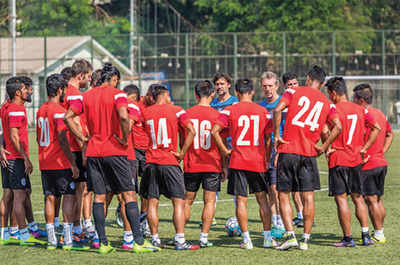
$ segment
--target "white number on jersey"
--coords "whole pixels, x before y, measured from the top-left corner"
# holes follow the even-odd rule
[[[193,141],[194,149],[199,149],[200,146],[202,149],[206,150],[210,149],[211,145],[211,122],[207,120],[204,120],[199,123],[199,119],[191,119],[192,123],[193,123],[196,134]]]
[[[48,147],[50,144],[50,137],[49,126],[49,122],[48,118],[39,117],[38,120],[38,125],[39,129],[41,129],[40,135],[39,144],[41,147]]]
[[[157,138],[155,132],[154,120],[147,120],[146,123],[150,126],[150,130],[153,146],[152,144],[152,149],[157,149],[157,145],[163,145],[164,148],[168,148],[170,143],[171,143],[171,139],[169,138],[168,137],[167,123],[166,118],[160,118],[158,122],[158,127]]]
[[[240,134],[236,144],[238,146],[250,146],[252,141],[248,140],[243,140],[246,135],[250,127],[250,120],[254,121],[253,122],[253,146],[258,146],[259,144],[259,116],[257,115],[251,115],[250,118],[246,115],[241,115],[238,120],[238,126],[243,128]]]
[[[349,132],[348,139],[346,144],[349,145],[351,144],[352,140],[355,130],[357,122],[358,116],[355,114],[351,114],[353,115],[347,115],[347,119],[350,120],[351,120],[351,124]]]
[[[308,115],[307,116],[304,122],[300,120],[305,113],[307,112],[310,107],[310,101],[306,96],[302,96],[299,101],[298,105],[303,107],[301,109],[292,120],[292,124],[303,128],[307,125],[310,126],[310,131],[314,131],[319,128],[318,120],[319,118],[324,104],[318,100],[315,104]]]

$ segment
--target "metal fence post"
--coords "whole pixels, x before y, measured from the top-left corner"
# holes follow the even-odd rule
[[[335,76],[336,74],[336,32],[334,32],[336,31],[332,32],[332,75]]]
[[[237,33],[234,33],[233,37],[234,45],[234,82],[235,84],[238,78],[238,46]]]
[[[287,46],[286,48],[287,43],[286,36],[286,32],[282,32],[282,42],[283,40],[282,47],[283,45],[282,50],[282,61],[283,73],[286,73],[287,69],[286,55],[287,51],[286,52]]]
[[[185,89],[184,93],[185,101],[185,108],[188,108],[189,106],[189,88],[190,84],[189,82],[190,74],[190,70],[189,51],[189,36],[187,32],[185,35]]]
[[[141,78],[142,73],[141,56],[141,39],[140,34],[141,33],[137,32],[137,42],[138,48],[137,61],[137,65],[138,73],[137,71],[138,77],[138,83],[140,90],[141,91],[142,91],[141,82],[142,76]]]
[[[93,38],[91,35],[90,40],[90,48],[91,62],[92,67],[93,65],[93,56],[94,58],[93,53],[94,55],[93,50]]]
[[[381,39],[382,37],[382,51],[381,49],[382,57],[382,74],[385,75],[386,75],[386,57],[385,59],[386,54],[385,39],[385,32],[383,29],[381,33],[382,34]]]

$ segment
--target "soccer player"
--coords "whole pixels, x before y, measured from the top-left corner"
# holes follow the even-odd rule
[[[73,242],[72,237],[72,222],[74,215],[74,205],[75,185],[73,179],[79,177],[79,171],[71,153],[67,137],[67,129],[63,120],[65,112],[65,109],[61,106],[60,101],[63,101],[64,93],[67,83],[61,74],[53,74],[46,79],[46,86],[48,99],[39,109],[36,116],[37,141],[39,148],[39,165],[42,176],[42,184],[45,197],[45,209],[46,227],[48,234],[48,242],[47,249],[56,249],[58,244],[55,232],[54,220],[55,212],[55,202],[56,196],[63,196],[62,209],[63,207],[64,234],[63,250],[89,250],[89,247],[83,245],[78,242]]]
[[[277,248],[283,250],[299,246],[293,229],[292,210],[289,197],[291,191],[300,191],[304,204],[303,217],[304,215],[304,231],[303,238],[300,244],[300,249],[304,250],[308,249],[308,242],[310,238],[315,211],[314,200],[314,191],[320,189],[320,182],[316,159],[317,156],[325,152],[333,141],[341,131],[341,124],[334,105],[326,97],[320,90],[323,86],[326,75],[323,69],[318,66],[315,66],[307,73],[306,86],[287,89],[281,99],[274,111],[275,144],[278,146],[277,151],[279,154],[277,166],[277,189],[279,193],[279,197],[281,213],[288,236],[285,242],[284,242]],[[330,134],[322,146],[317,145],[323,126],[327,122],[332,123],[332,129]],[[282,112],[285,108],[288,108],[284,130],[282,138],[279,134],[279,129],[281,124]]]
[[[32,90],[25,86],[21,79],[16,77],[13,77],[7,80],[6,87],[7,93],[9,100],[3,104],[0,110],[0,114],[3,132],[4,141],[3,146],[7,152],[6,156],[7,160],[7,166],[2,168],[2,178],[3,194],[1,212],[1,223],[0,244],[4,245],[9,243],[10,236],[7,226],[8,217],[12,209],[14,211],[19,230],[19,245],[44,245],[46,242],[38,240],[29,231],[25,221],[26,215],[27,187],[30,187],[30,182],[29,175],[33,170],[32,164],[29,158],[28,129],[28,122],[24,103],[29,102],[32,94]]]
[[[88,192],[86,171],[83,165],[83,159],[82,154],[83,142],[81,142],[73,136],[70,131],[68,135],[69,137],[70,147],[80,172],[79,177],[74,179],[76,187],[75,216],[73,222],[73,237],[76,242],[87,242],[80,223],[82,210],[89,216],[84,216],[84,226],[88,232],[92,232],[87,236],[94,237],[95,235],[90,214],[90,205],[92,194]],[[65,99],[63,105],[64,109],[69,109],[74,102],[82,102],[82,94],[79,90],[88,86],[91,77],[92,67],[90,63],[82,58],[74,62],[71,68],[72,76],[69,80],[67,88],[65,92]],[[86,136],[86,123],[83,116],[76,116],[74,120],[80,130]],[[83,205],[85,209],[81,209]]]
[[[199,249],[199,245],[193,245],[185,240],[184,234],[185,218],[185,192],[184,177],[178,163],[183,159],[186,152],[192,144],[195,133],[193,126],[186,113],[181,107],[172,105],[168,89],[162,85],[153,85],[151,91],[155,104],[144,109],[143,114],[146,132],[150,139],[148,150],[146,152],[146,162],[145,179],[142,178],[141,190],[142,196],[148,199],[148,213],[147,217],[151,231],[153,245],[161,246],[161,242],[158,235],[158,205],[161,194],[172,200],[173,208],[173,221],[176,232],[174,239],[175,250],[194,250]],[[179,126],[188,132],[181,149],[180,152],[177,152],[178,134]]]
[[[296,209],[297,215],[293,220],[293,224],[299,227],[303,227],[304,226],[303,217],[303,204],[299,192],[292,192],[292,198]],[[288,89],[295,87],[298,87],[299,85],[296,74],[291,72],[286,72],[288,73],[283,74],[282,79],[283,85],[285,90]],[[286,114],[284,111],[282,114],[282,119],[286,119]]]
[[[247,79],[239,79],[235,86],[235,90],[240,102],[228,107],[221,112],[212,130],[212,134],[221,152],[224,157],[231,155],[229,164],[228,183],[228,194],[236,196],[237,203],[236,210],[236,214],[242,234],[243,240],[240,245],[240,248],[252,250],[253,246],[248,229],[248,216],[247,212],[248,188],[250,192],[255,194],[258,203],[262,212],[261,216],[264,228],[264,247],[274,247],[276,244],[271,235],[271,214],[267,199],[268,184],[265,175],[271,151],[271,134],[273,130],[272,120],[271,116],[265,108],[251,101],[254,94],[254,88],[251,80]],[[220,135],[221,130],[228,128],[229,134],[232,138],[232,144],[233,148],[229,150],[223,141]]]
[[[185,154],[184,163],[184,173],[186,193],[185,196],[185,211],[186,223],[189,221],[191,208],[201,184],[202,184],[204,205],[202,215],[202,224],[199,244],[201,248],[210,247],[214,245],[208,241],[208,235],[215,212],[216,192],[220,191],[221,181],[221,170],[224,175],[222,179],[226,179],[226,163],[221,157],[217,146],[211,136],[211,130],[215,122],[219,116],[219,112],[209,106],[215,94],[213,84],[208,80],[197,82],[195,89],[195,97],[199,104],[187,110],[187,115],[192,122],[195,129],[196,133],[193,143]]]
[[[266,171],[266,176],[268,180],[269,187],[268,192],[269,200],[272,216],[272,236],[280,238],[285,231],[282,219],[281,218],[279,210],[279,206],[278,193],[276,189],[276,168],[274,164],[276,156],[276,151],[274,147],[272,150],[271,155],[267,172]],[[259,104],[267,109],[269,113],[272,113],[274,108],[276,107],[279,102],[281,97],[278,93],[279,85],[279,80],[276,74],[272,72],[264,72],[261,76],[261,86],[264,92],[265,98]],[[285,119],[285,113],[283,113],[280,129],[280,135],[282,135]],[[272,145],[274,139],[272,135]]]
[[[96,229],[100,242],[99,253],[106,254],[116,250],[109,244],[105,231],[105,210],[106,194],[112,192],[116,194],[121,193],[126,207],[126,215],[130,224],[135,242],[132,251],[136,253],[159,251],[159,249],[153,246],[148,242],[144,240],[139,228],[139,213],[136,199],[135,184],[132,180],[127,157],[128,138],[130,131],[130,120],[128,115],[126,94],[115,88],[119,81],[119,71],[113,66],[107,63],[103,66],[101,80],[102,85],[91,89],[83,94],[83,101],[73,101],[65,116],[65,120],[72,133],[82,142],[87,142],[87,150],[86,148],[88,178],[89,186],[93,189],[95,196],[93,206],[93,213]],[[74,121],[74,118],[82,114],[84,113],[90,138],[87,139]]]
[[[366,162],[363,165],[361,173],[363,181],[364,180],[366,200],[371,218],[374,228],[374,232],[371,239],[377,243],[385,243],[386,239],[384,233],[384,229],[385,209],[382,198],[384,191],[384,183],[387,170],[387,162],[384,155],[389,149],[393,139],[393,134],[392,129],[384,114],[379,110],[372,107],[373,91],[369,84],[360,84],[354,88],[353,101],[358,104],[367,109],[369,114],[372,116],[379,125],[381,129],[377,138],[373,145],[368,149],[365,155]],[[367,135],[372,134],[372,131],[368,130]]]
[[[334,244],[336,247],[354,247],[355,245],[350,228],[351,214],[347,200],[347,195],[351,195],[352,200],[355,206],[356,214],[362,229],[362,239],[363,245],[367,246],[374,243],[369,237],[368,226],[368,211],[363,196],[365,193],[364,184],[361,175],[362,158],[366,152],[372,145],[379,133],[380,127],[365,108],[347,100],[347,90],[345,82],[342,77],[333,77],[327,81],[326,86],[329,97],[335,104],[342,126],[342,131],[332,144],[330,149],[327,154],[329,165],[329,195],[335,197],[335,201],[338,209],[338,217],[344,236],[342,240]],[[367,128],[372,131],[366,141],[364,141],[364,136]],[[323,134],[329,133],[328,125],[324,125]]]

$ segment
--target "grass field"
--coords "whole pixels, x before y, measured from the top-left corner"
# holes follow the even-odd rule
[[[223,186],[216,214],[218,225],[212,228],[209,234],[209,240],[214,243],[215,247],[193,251],[177,252],[170,247],[154,254],[135,254],[118,249],[116,253],[104,256],[97,254],[94,249],[89,252],[67,252],[62,250],[48,251],[44,248],[36,247],[4,246],[0,247],[0,264],[101,264],[227,264],[232,265],[241,264],[264,264],[268,263],[283,264],[400,264],[400,258],[400,236],[399,230],[400,210],[399,204],[400,198],[400,162],[399,158],[400,148],[400,134],[396,132],[394,142],[387,156],[390,165],[386,181],[385,196],[385,204],[387,211],[387,216],[385,224],[385,234],[388,240],[385,245],[366,247],[358,246],[352,249],[344,248],[336,248],[332,246],[333,242],[341,239],[342,235],[337,218],[335,202],[328,196],[327,189],[328,178],[327,171],[327,164],[323,157],[319,159],[322,190],[316,193],[316,225],[313,229],[312,240],[308,251],[293,250],[284,252],[262,248],[263,237],[261,236],[262,226],[258,214],[258,206],[253,196],[249,201],[248,207],[249,217],[249,230],[253,239],[254,249],[249,251],[237,249],[241,238],[229,238],[224,231],[224,225],[227,218],[234,215],[233,203],[230,196],[226,194],[226,182]],[[32,187],[32,201],[36,220],[44,230],[43,197],[37,159],[37,149],[33,134],[30,134],[31,158],[35,168],[34,172],[31,177]],[[175,235],[171,220],[172,210],[170,202],[163,198],[160,209],[160,238],[165,241]],[[191,219],[185,231],[185,237],[189,240],[197,240],[199,236],[199,221],[203,204],[199,203],[193,206]],[[112,245],[119,248],[122,243],[122,229],[118,227],[114,221],[114,209],[107,218],[107,232]],[[352,220],[353,235],[358,242],[361,235],[360,226],[353,215]],[[115,208],[117,203],[115,198],[110,207]],[[296,228],[296,232],[300,237],[302,230]]]

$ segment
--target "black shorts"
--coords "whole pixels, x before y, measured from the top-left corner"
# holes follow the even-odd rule
[[[266,173],[266,177],[268,181],[268,184],[271,185],[276,185],[277,183],[277,169],[274,167],[270,167]]]
[[[365,195],[370,196],[376,195],[381,196],[384,194],[384,187],[385,179],[387,172],[387,166],[382,166],[384,167],[379,167],[369,170],[362,170],[361,173],[362,178],[364,183]]]
[[[227,192],[231,195],[237,195],[245,197],[249,196],[248,195],[248,190],[249,188],[249,193],[266,192],[268,191],[268,182],[264,172],[257,172],[242,170],[233,169],[229,169],[228,178],[228,187]]]
[[[129,165],[130,175],[135,184],[135,191],[138,192],[137,177],[137,161],[135,160],[128,160]]]
[[[337,166],[329,169],[329,196],[341,195],[345,193],[349,194],[353,193],[357,193],[363,195],[364,191],[363,185],[361,177],[361,165],[354,167]]]
[[[184,199],[185,195],[185,188],[183,172],[179,166],[171,165],[160,165],[151,163],[146,165],[146,168],[144,176],[141,181],[141,187],[140,191],[141,195],[145,198],[154,198],[159,199],[161,194],[169,198],[179,198]]]
[[[51,195],[55,196],[68,195],[75,195],[75,185],[74,180],[72,176],[73,175],[71,169],[62,169],[60,170],[42,170],[41,172],[42,186],[44,195]]]
[[[25,168],[24,159],[18,158],[14,159],[8,159],[8,164],[7,168],[1,168],[2,176],[2,188],[5,189],[17,190],[26,189],[31,189],[31,185],[29,176],[25,173]]]
[[[277,190],[284,192],[307,192],[321,189],[320,188],[320,179],[317,164],[316,157],[308,157],[296,154],[280,153],[278,158],[277,173]]]
[[[196,192],[199,190],[201,183],[203,189],[208,191],[219,192],[221,187],[221,174],[216,172],[203,172],[201,173],[185,173],[184,176],[184,181],[186,190],[192,192]]]
[[[88,185],[95,194],[106,194],[111,192],[115,194],[118,194],[125,191],[135,191],[135,183],[131,177],[131,173],[128,161],[126,156],[109,156],[105,157],[88,157],[87,162]]]
[[[74,181],[75,183],[82,182],[87,182],[86,168],[84,168],[83,163],[82,152],[80,151],[75,151],[77,152],[72,152],[73,157],[77,166],[79,170],[79,176],[76,180],[75,178]]]
[[[145,149],[137,149],[135,148],[136,161],[137,165],[138,176],[143,177],[144,175],[146,163],[146,159],[145,155],[146,151]]]

